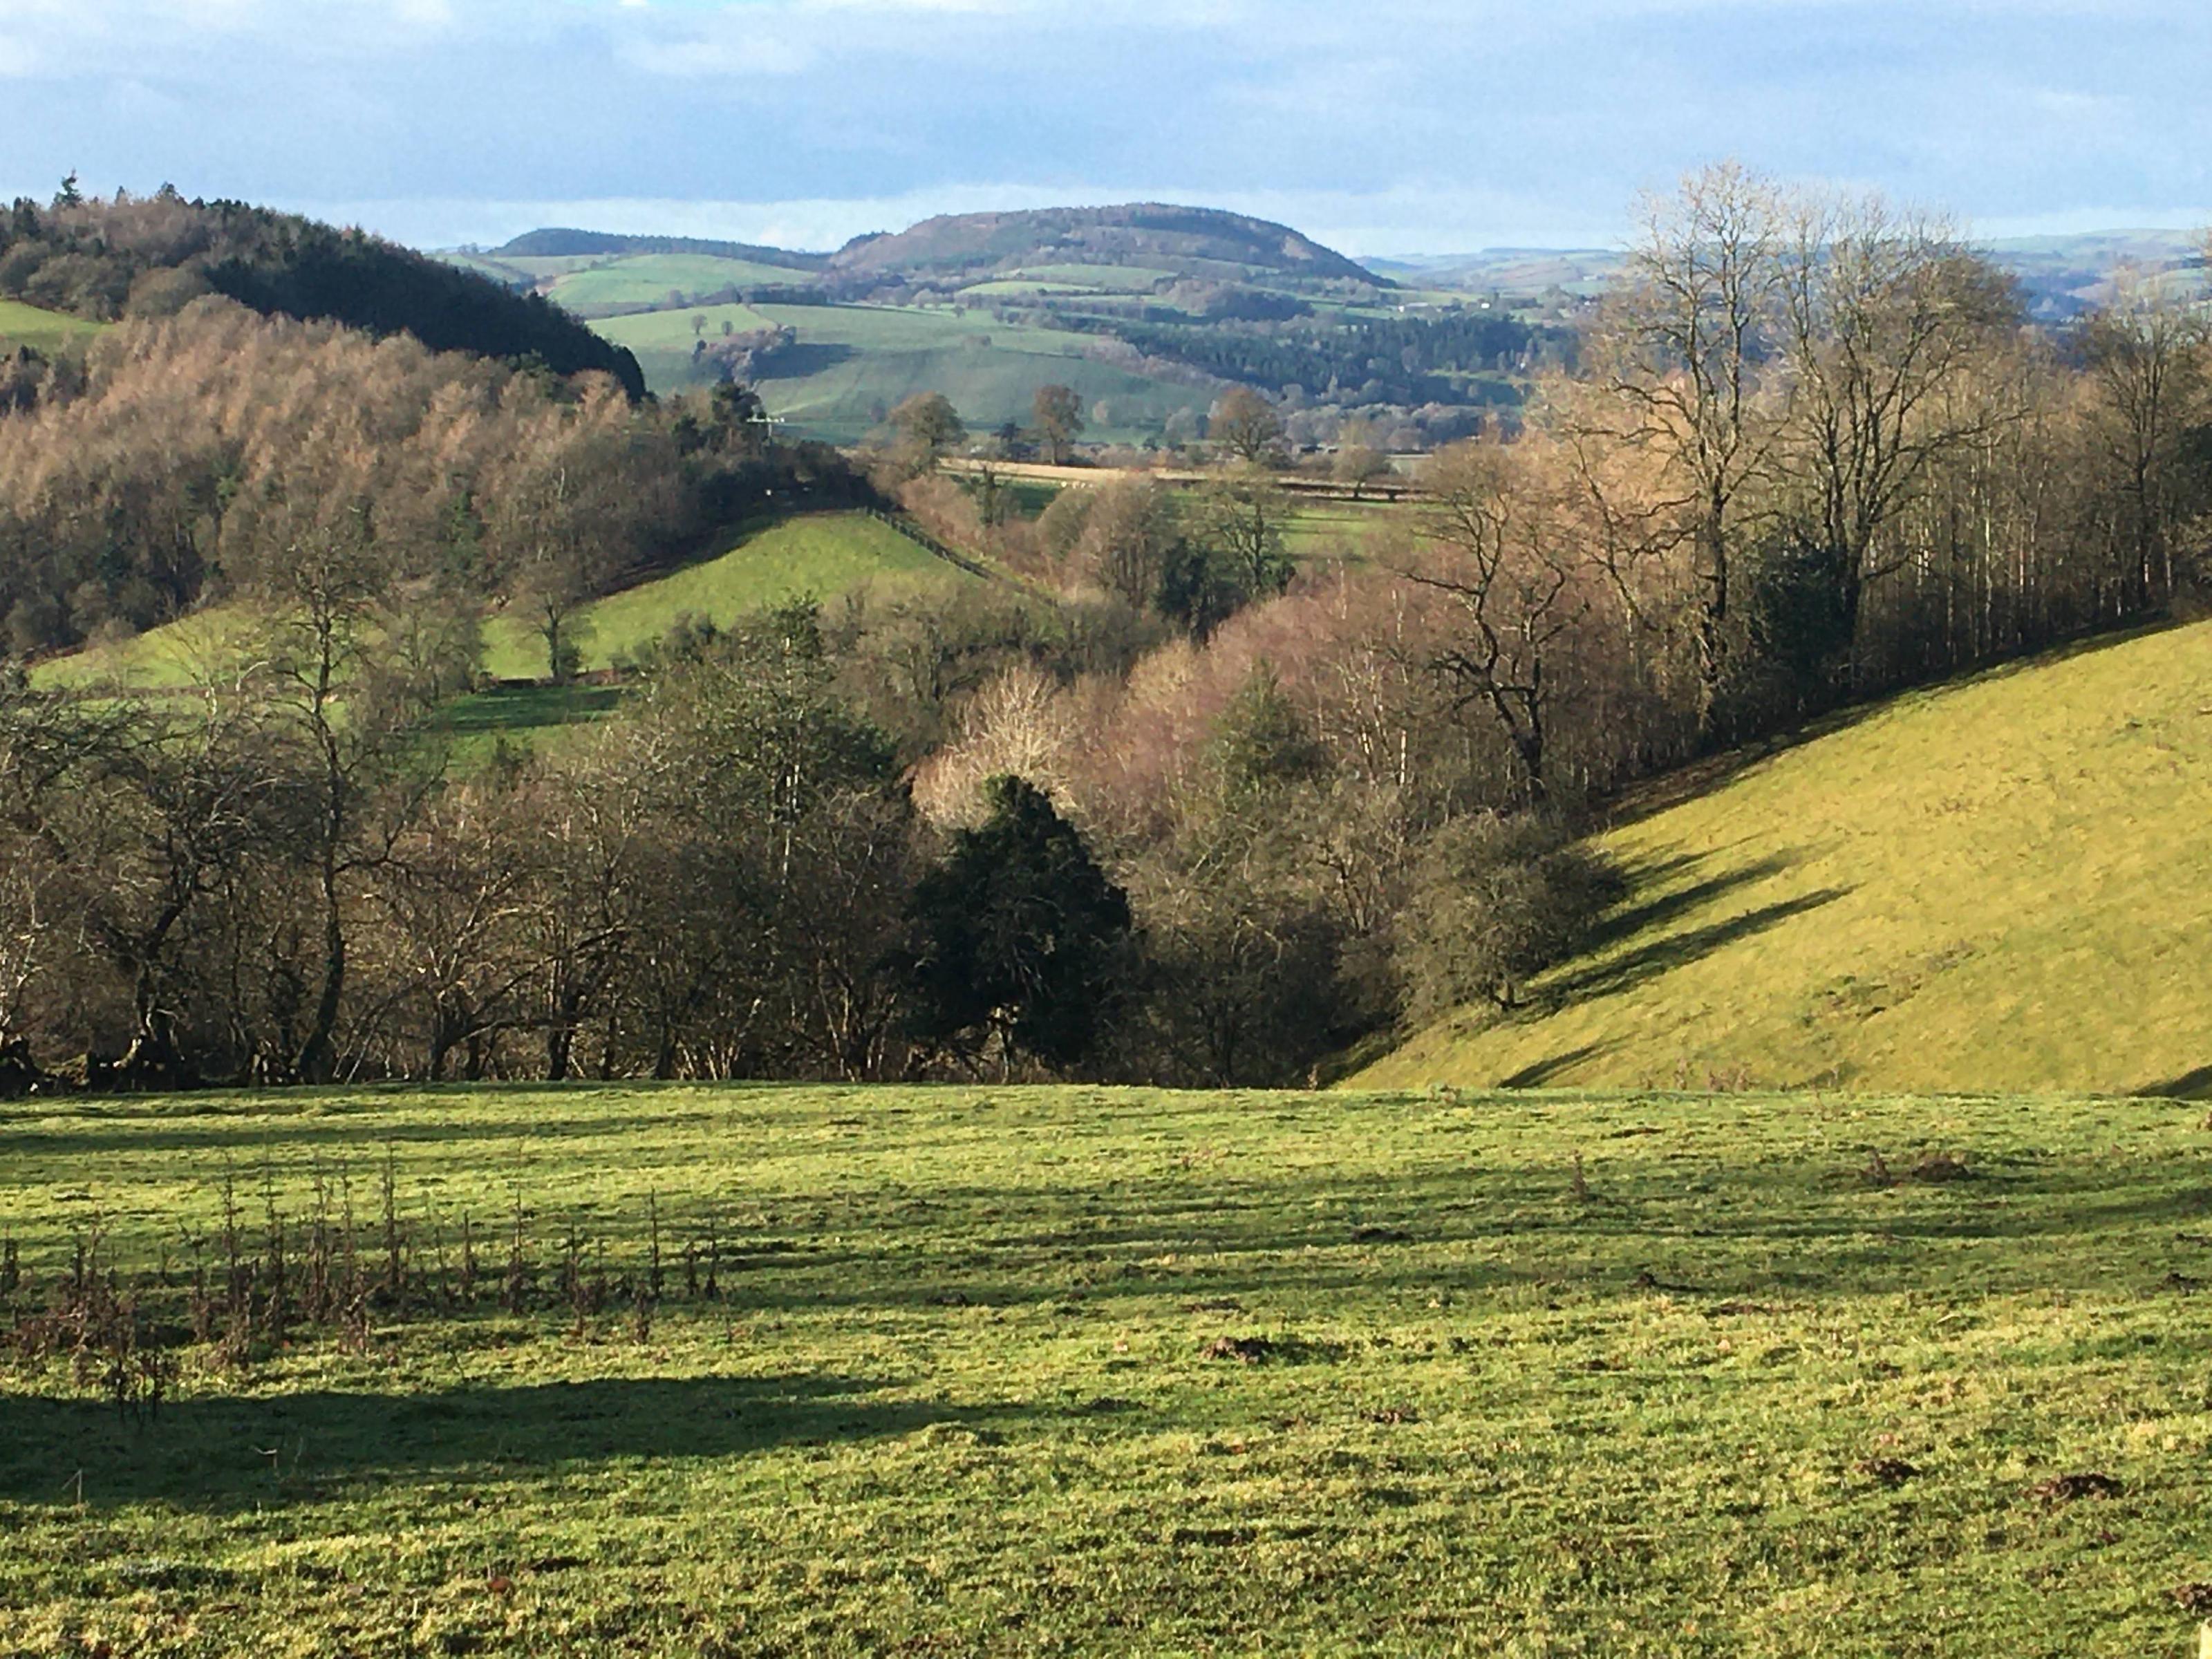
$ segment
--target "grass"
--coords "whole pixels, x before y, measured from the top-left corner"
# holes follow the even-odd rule
[[[710,346],[722,338],[722,324],[728,322],[735,333],[748,333],[769,325],[760,313],[743,304],[724,304],[635,314],[603,320],[595,330],[610,341],[640,352],[678,350],[688,359],[696,341],[703,337]],[[695,330],[694,318],[707,319],[703,335]]]
[[[807,434],[840,442],[856,442],[880,426],[885,412],[916,392],[944,392],[974,430],[990,430],[1007,421],[1029,422],[1036,388],[1054,382],[1072,386],[1083,399],[1097,440],[1133,441],[1157,431],[1175,410],[1202,413],[1211,401],[1204,391],[1152,380],[1083,355],[1092,343],[1071,332],[998,323],[980,311],[961,315],[950,309],[873,306],[764,306],[745,308],[740,328],[769,324],[793,328],[799,343],[757,386],[769,411]],[[691,308],[599,320],[592,327],[610,339],[634,349],[653,390],[667,393],[706,382],[711,374],[692,362]],[[721,307],[708,307],[710,342],[719,332]],[[1109,418],[1095,419],[1103,401]]]
[[[714,292],[729,286],[803,286],[817,280],[810,271],[708,255],[685,254],[643,254],[618,258],[557,276],[550,290],[552,298],[573,310],[662,302],[672,291],[689,295]]]
[[[2195,1625],[2175,1591],[2212,1577],[2201,1309],[2187,1293],[2212,1267],[2201,1109],[2094,1100],[1173,1095],[1143,1091],[677,1088],[336,1091],[5,1108],[0,1224],[21,1250],[20,1318],[47,1304],[94,1225],[125,1292],[175,1329],[180,1370],[156,1418],[134,1425],[63,1357],[0,1362],[0,1650],[46,1653],[1299,1654],[2179,1656]],[[295,1291],[313,1259],[313,1173],[349,1191],[367,1281],[387,1273],[380,1187],[388,1158],[402,1282],[334,1328],[182,1329],[191,1262],[222,1259],[222,1182],[235,1176],[246,1277],[279,1217]],[[640,1321],[650,1212],[660,1228],[665,1295]],[[501,1285],[519,1202],[527,1291]],[[464,1215],[485,1267],[465,1295],[458,1268]],[[716,1295],[678,1265],[713,1236]]]
[[[871,582],[947,586],[975,580],[887,525],[858,513],[827,513],[791,518],[744,533],[728,551],[600,599],[586,609],[585,668],[604,668],[665,636],[680,618],[691,615],[726,627],[747,612],[807,596],[827,601]],[[547,671],[542,641],[517,618],[499,616],[487,627],[485,670],[498,678],[520,678],[542,675]]]
[[[954,586],[977,579],[940,560],[889,526],[855,512],[799,515],[748,529],[722,553],[600,599],[584,610],[586,634],[582,667],[599,670],[634,656],[688,616],[727,626],[747,612],[809,595],[828,602],[865,586],[908,589]],[[238,658],[252,636],[256,619],[243,607],[216,606],[141,635],[42,663],[33,672],[33,684],[52,690],[112,684],[144,694],[183,691]],[[460,761],[490,753],[501,738],[528,741],[598,719],[618,705],[622,691],[616,686],[505,685],[455,700],[441,717]],[[496,679],[526,680],[546,674],[543,641],[515,617],[494,616],[486,625],[484,672]]]
[[[106,325],[36,307],[18,300],[0,299],[0,340],[16,347],[27,346],[40,351],[53,350],[79,337],[100,331]]]
[[[2212,1085],[2212,1002],[2203,988],[2212,921],[2212,626],[2198,623],[2086,647],[1887,703],[1801,745],[1746,763],[1706,792],[1628,823],[1602,839],[1633,877],[1633,891],[1592,951],[1539,982],[1533,1008],[1510,1019],[1472,1014],[1425,1032],[1367,1073],[1364,1081],[1620,1085],[1719,1076],[1778,1085],[1825,1080],[1877,1090],[2031,1089],[2199,1092]]]

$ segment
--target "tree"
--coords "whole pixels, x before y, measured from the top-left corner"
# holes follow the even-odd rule
[[[915,1036],[975,1060],[994,1048],[1005,1069],[1021,1054],[1061,1071],[1081,1066],[1097,1047],[1133,925],[1127,896],[1101,871],[1078,831],[1032,784],[1009,775],[989,784],[990,813],[980,827],[957,831],[945,861],[918,881],[908,911],[915,937],[912,965]]]
[[[1668,500],[1648,520],[1643,550],[1662,555],[1686,543],[1691,553],[1699,738],[1716,741],[1729,663],[1731,607],[1741,580],[1736,568],[1747,537],[1744,501],[1767,470],[1778,426],[1761,386],[1782,312],[1784,210],[1772,185],[1735,163],[1726,163],[1689,175],[1671,199],[1648,198],[1620,285],[1601,309],[1590,348],[1597,397],[1582,411],[1600,447],[1619,444],[1650,450],[1657,456]]]
[[[944,457],[964,441],[967,429],[950,400],[941,392],[914,393],[896,405],[889,415],[890,424],[896,434],[902,459],[914,474],[933,471]]]
[[[1554,822],[1542,817],[1483,815],[1453,819],[1429,838],[1420,853],[1400,963],[1407,985],[1408,1014],[1418,1022],[1439,1018],[1471,1001],[1486,1000],[1506,1011],[1517,1006],[1528,978],[1571,955],[1601,910],[1623,890],[1619,872],[1602,853],[1568,837]]]
[[[1844,690],[1857,687],[1859,617],[1869,585],[1904,568],[1911,554],[1887,536],[1922,483],[1944,458],[1975,439],[1989,415],[1985,405],[1952,397],[1995,340],[2018,323],[2018,301],[2008,281],[1966,249],[1942,222],[1895,212],[1877,197],[1843,201],[1808,196],[1794,207],[1782,272],[1782,348],[1790,374],[1792,409],[1784,438],[1794,497],[1786,509],[1799,557],[1811,563],[1832,595],[1835,647]]]
[[[1080,512],[1074,550],[1084,570],[1102,586],[1138,611],[1157,603],[1167,564],[1181,531],[1174,497],[1155,479],[1132,476],[1091,490],[1066,490],[1038,522],[1041,537],[1060,527],[1057,519],[1048,526],[1061,501],[1075,497]]]
[[[1427,476],[1436,503],[1431,523],[1436,554],[1403,570],[1414,583],[1451,596],[1466,626],[1458,637],[1435,652],[1431,665],[1450,684],[1459,705],[1486,707],[1517,762],[1522,798],[1532,805],[1546,799],[1552,690],[1548,672],[1553,647],[1578,619],[1583,605],[1576,579],[1577,537],[1528,453],[1479,441],[1459,445],[1440,455]]]
[[[1279,594],[1287,588],[1297,569],[1285,546],[1283,532],[1291,516],[1288,496],[1266,475],[1255,468],[1212,480],[1202,490],[1193,519],[1193,534],[1224,560],[1244,603],[1255,602]]]
[[[2174,584],[2173,535],[2179,522],[2197,507],[2202,487],[2183,459],[2191,432],[2207,418],[2212,325],[2171,275],[2122,272],[2112,302],[2083,323],[2080,342],[2095,397],[2099,436],[2121,479],[2124,510],[2121,531],[2140,605],[2170,599]]]
[[[1258,466],[1276,457],[1284,436],[1283,421],[1273,405],[1249,387],[1236,386],[1223,394],[1213,405],[1207,428],[1208,438],[1224,453],[1248,465]]]
[[[1039,386],[1033,398],[1033,419],[1049,463],[1055,465],[1064,464],[1067,447],[1085,428],[1081,401],[1072,387],[1056,384]]]

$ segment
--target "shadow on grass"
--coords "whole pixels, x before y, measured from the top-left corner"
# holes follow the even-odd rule
[[[143,1427],[131,1425],[103,1401],[0,1394],[0,1499],[31,1504],[76,1503],[98,1505],[154,1499],[215,1508],[313,1500],[354,1477],[468,1469],[489,1480],[539,1476],[604,1461],[729,1457],[790,1445],[828,1445],[915,1431],[938,1424],[975,1425],[1004,1413],[875,1397],[883,1382],[836,1375],[769,1377],[614,1379],[393,1394],[321,1392],[173,1399]]]
[[[1545,1007],[1626,992],[1666,973],[1687,965],[1723,949],[1848,896],[1852,889],[1828,887],[1761,907],[1718,922],[1661,937],[1626,952],[1571,970],[1546,988]],[[1734,883],[1730,878],[1717,878],[1710,884],[1723,890]],[[1672,901],[1660,901],[1651,908],[1660,909]]]
[[[2142,1086],[2133,1092],[2142,1097],[2191,1101],[2212,1099],[2212,1065],[2198,1067],[2177,1078]]]
[[[498,687],[457,700],[443,713],[441,729],[458,737],[549,728],[596,720],[619,706],[623,689],[616,685],[532,685]]]

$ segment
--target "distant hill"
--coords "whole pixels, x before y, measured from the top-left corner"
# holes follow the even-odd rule
[[[2018,281],[2031,313],[2044,321],[2063,321],[2107,301],[2115,273],[2125,266],[2149,271],[2203,270],[2205,262],[2203,237],[2195,231],[2123,230],[1990,240],[1978,244],[1982,253]],[[1370,261],[1375,270],[1412,285],[1528,298],[1557,288],[1571,295],[1595,295],[1620,276],[1626,257],[1619,249],[1552,249],[1503,247],[1462,254],[1408,254]]]
[[[2201,623],[2074,649],[1891,702],[1798,745],[1704,779],[1688,775],[1601,841],[1631,873],[1632,890],[1586,953],[1537,981],[1522,1011],[1472,1009],[1424,1032],[1362,1076],[1361,1085],[1609,1087],[1835,1086],[1858,1091],[2060,1091],[2200,1095],[2212,1091],[2212,1014],[2202,973],[2212,938],[2212,757],[2205,673],[2212,624]]]
[[[218,292],[264,313],[331,320],[381,336],[405,331],[434,350],[465,350],[506,359],[541,361],[559,374],[598,371],[612,375],[635,398],[645,394],[645,380],[634,358],[545,300],[367,234],[236,202],[188,201],[167,191],[151,198],[82,200],[42,208],[25,199],[0,218],[0,297],[95,322],[172,312],[197,295]]]
[[[1392,284],[1356,263],[1283,225],[1215,210],[1146,204],[1091,209],[1059,209],[939,216],[902,232],[858,238],[830,258],[832,271],[948,276],[991,270],[1091,265],[1155,269],[1167,274],[1211,276],[1267,275],[1308,283],[1342,283],[1382,288]]]
[[[489,253],[495,259],[617,257],[637,254],[678,254],[738,260],[800,270],[817,270],[827,265],[830,256],[738,242],[674,236],[636,235],[562,228],[541,228],[518,236]]]

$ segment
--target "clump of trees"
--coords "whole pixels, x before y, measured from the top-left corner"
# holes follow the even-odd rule
[[[14,411],[0,420],[0,647],[25,656],[151,627],[222,594],[282,595],[306,550],[340,533],[368,543],[392,579],[435,596],[439,614],[463,619],[496,602],[526,613],[547,642],[550,672],[561,678],[574,662],[568,619],[592,595],[680,554],[697,534],[767,500],[845,499],[866,489],[840,458],[823,449],[765,446],[739,387],[720,389],[705,403],[641,406],[602,375],[570,380],[323,323],[269,319],[212,295],[168,317],[124,322],[72,359],[25,373]]]

